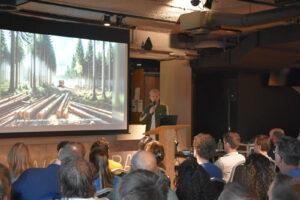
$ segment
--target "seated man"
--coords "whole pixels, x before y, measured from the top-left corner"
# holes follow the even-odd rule
[[[63,162],[59,170],[59,181],[61,189],[61,200],[70,200],[74,199],[78,200],[82,199],[83,200],[90,200],[94,199],[94,196],[96,189],[93,183],[94,182],[92,168],[88,162],[83,159],[79,158],[66,158]]]
[[[197,163],[200,165],[209,173],[210,177],[214,177],[222,179],[222,171],[215,165],[209,162],[210,161],[208,160],[213,158],[215,153],[216,145],[214,138],[210,135],[201,133],[194,137],[193,145],[194,149],[194,156],[197,160]]]
[[[227,182],[229,181],[232,170],[232,168],[236,165],[240,163],[245,162],[245,157],[241,154],[238,153],[237,150],[240,144],[240,137],[238,133],[229,132],[224,135],[223,139],[224,143],[224,150],[226,154],[218,159],[215,163],[215,164],[218,168],[222,170],[223,178],[224,181]]]
[[[145,170],[149,171],[156,174],[158,173],[158,168],[157,164],[156,159],[153,153],[145,151],[139,151],[133,155],[131,162],[131,172],[142,169]],[[167,187],[168,188],[167,197],[168,200],[178,200],[177,196],[176,195],[171,189]],[[115,190],[107,197],[112,200],[118,200]],[[167,186],[167,181],[166,183],[164,176],[159,176],[160,178],[160,180],[164,180],[165,181],[161,182],[159,183]],[[119,182],[119,186],[120,188],[120,184]],[[123,179],[122,177],[121,181]],[[165,186],[160,186],[163,187]]]
[[[287,136],[282,136],[282,137],[278,139],[276,143],[275,156],[275,162],[278,167],[279,168],[281,173],[284,173],[288,175],[293,176],[297,178],[300,178],[300,170],[299,166],[300,154],[300,141],[294,138]]]
[[[276,142],[278,138],[279,137],[285,135],[285,133],[283,129],[279,128],[274,128],[270,130],[269,134],[270,144],[270,148],[268,152],[268,156],[270,156],[274,161],[275,159],[275,154],[274,154],[276,146]]]
[[[300,194],[300,179],[296,178],[283,174],[280,173],[276,175],[275,178],[269,188],[268,195],[269,199],[272,200],[299,200]]]
[[[167,200],[168,186],[167,186],[162,178],[150,171],[146,170],[139,169],[134,171],[133,171],[126,175],[122,178],[119,186],[117,192],[118,198],[121,200]]]
[[[60,149],[58,153],[58,158],[54,164],[50,164],[47,168],[32,168],[28,169],[21,175],[17,181],[13,183],[12,191],[13,199],[18,200],[18,199],[23,200],[40,200],[45,199],[60,198],[60,189],[58,181],[58,171],[62,161],[68,157],[77,156],[81,157],[83,154],[81,150],[81,146],[76,143],[72,142],[67,144]]]
[[[3,200],[10,200],[11,186],[11,180],[9,171],[7,167],[0,163],[0,199]]]
[[[92,151],[96,148],[99,148],[106,152],[107,156],[109,169],[116,175],[120,175],[122,172],[119,171],[113,172],[114,170],[119,169],[123,170],[124,169],[121,163],[115,161],[111,159],[109,159],[109,142],[104,138],[102,137],[97,140],[97,141],[92,144],[90,151]]]

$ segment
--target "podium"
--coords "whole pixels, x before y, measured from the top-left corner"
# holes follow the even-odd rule
[[[189,127],[189,125],[169,125],[167,126],[161,126],[155,129],[145,132],[145,135],[158,135],[159,137],[159,142],[163,145],[165,153],[165,156],[163,162],[166,168],[166,172],[169,177],[170,177],[171,183],[171,189],[175,189],[174,181],[175,177],[175,147],[176,149],[175,142],[176,138],[177,140],[176,131]]]

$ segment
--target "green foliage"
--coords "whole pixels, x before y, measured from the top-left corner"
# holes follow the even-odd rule
[[[32,89],[27,85],[29,84],[23,83],[21,84],[20,84],[16,90],[17,93],[29,94],[27,95],[32,94]]]
[[[52,95],[53,94],[59,94],[63,93],[58,89],[59,88],[53,87],[50,85],[43,83],[45,84],[41,84],[43,85],[36,88],[38,89],[34,92],[32,94],[33,97],[39,98]]]

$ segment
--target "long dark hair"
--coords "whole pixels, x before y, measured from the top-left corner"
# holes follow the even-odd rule
[[[113,175],[109,169],[108,166],[108,160],[107,153],[100,148],[93,149],[89,156],[89,161],[94,165],[95,169],[95,173],[94,174],[96,179],[99,175],[100,187],[101,189],[106,188],[111,188],[113,185]]]
[[[186,160],[180,165],[178,167],[178,175],[176,178],[176,193],[178,197],[179,200],[204,200],[208,199],[208,195],[206,191],[208,189],[210,180],[210,176],[202,166],[198,164],[196,160],[193,158],[189,158],[191,159]]]

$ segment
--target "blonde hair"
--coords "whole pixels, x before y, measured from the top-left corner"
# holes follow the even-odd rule
[[[11,148],[8,155],[8,161],[9,169],[12,170],[12,171],[16,177],[12,177],[12,178],[16,178],[20,176],[25,170],[32,167],[32,162],[28,147],[27,146],[26,144],[22,143],[15,143]]]
[[[157,89],[151,89],[149,93],[150,96],[152,93],[156,93],[160,94],[160,91]]]

